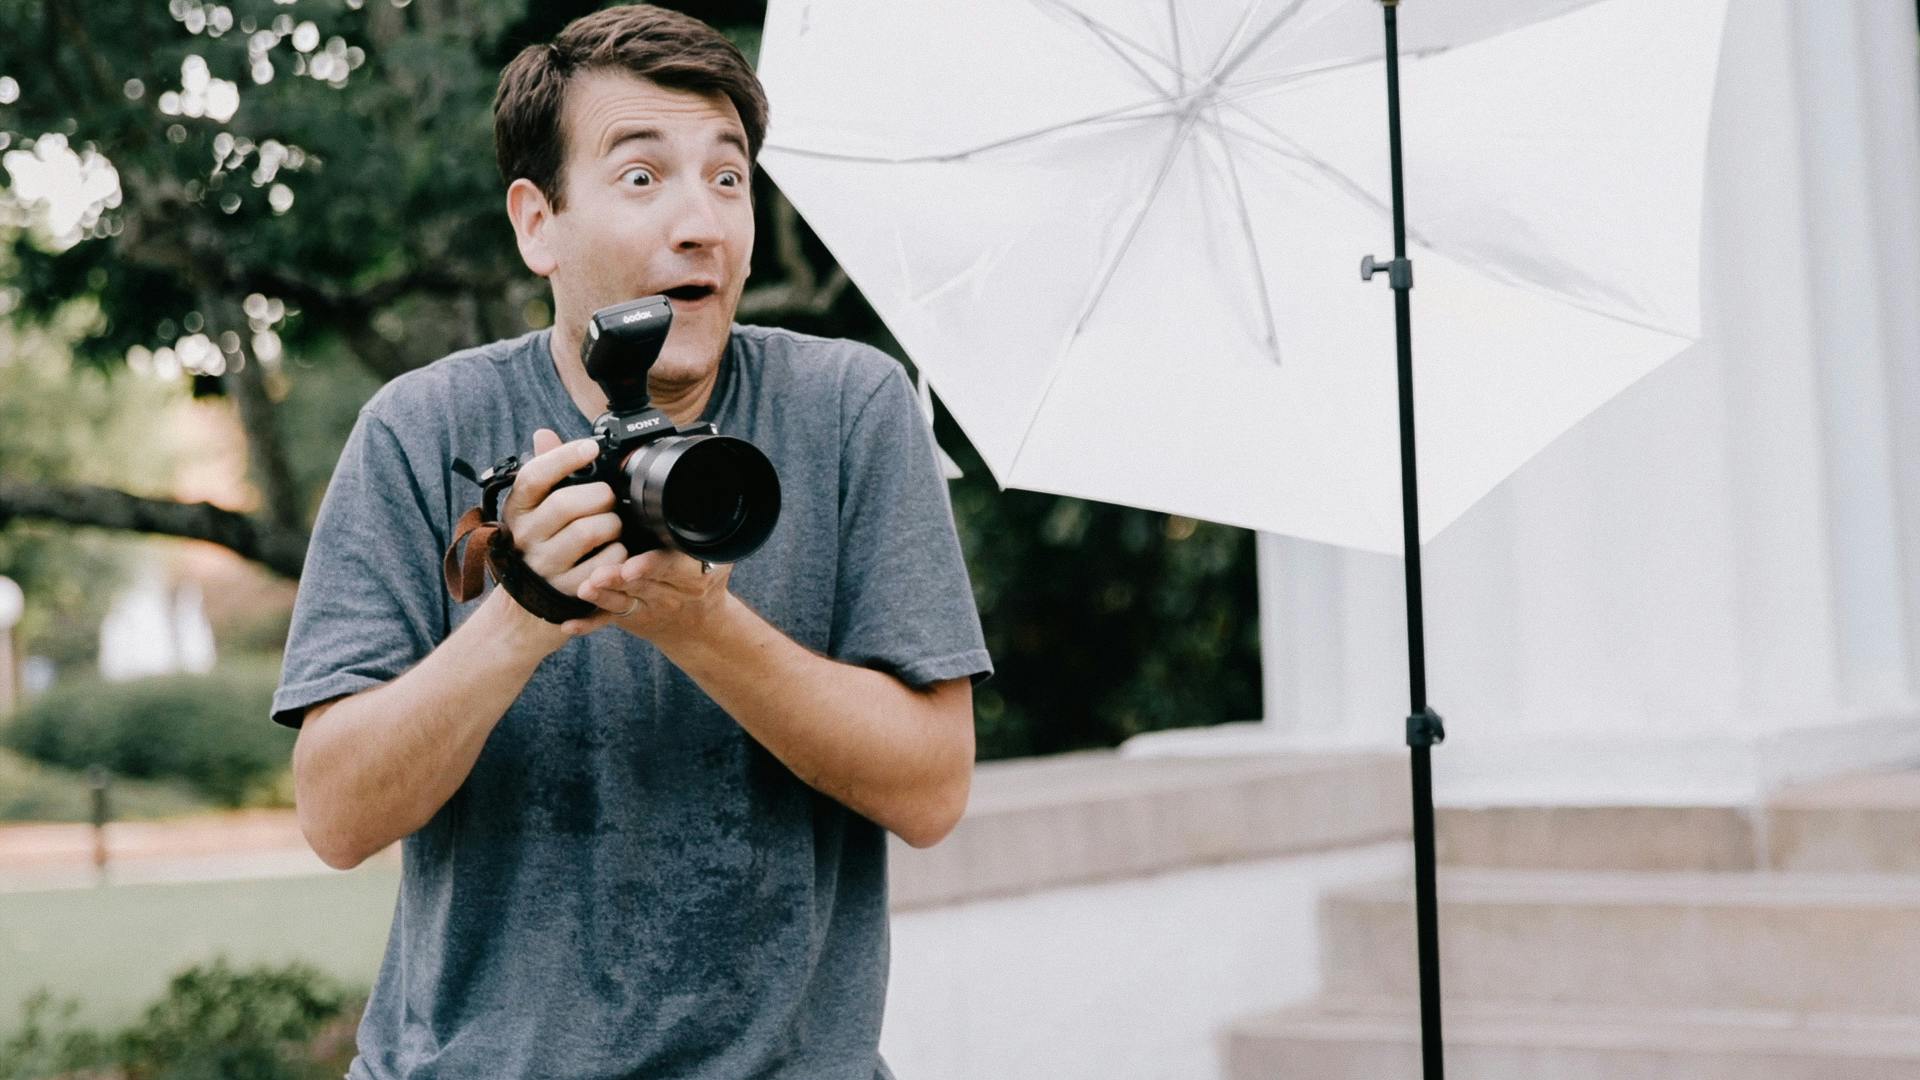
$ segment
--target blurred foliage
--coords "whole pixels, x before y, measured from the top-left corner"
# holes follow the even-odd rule
[[[97,764],[130,779],[173,779],[183,781],[208,798],[233,807],[260,801],[289,763],[295,732],[266,721],[280,666],[271,658],[241,663],[229,662],[207,675],[177,675],[117,682],[76,680],[59,685],[34,700],[0,729],[0,743],[43,763],[75,770]]]
[[[37,1080],[78,1075],[114,1075],[109,1069],[118,1058],[114,1037],[75,1025],[74,1019],[81,1004],[76,1000],[56,1001],[44,989],[31,996],[24,1005],[21,1027],[0,1042],[0,1080]]]
[[[356,364],[297,362],[297,377],[290,381],[287,396],[278,411],[287,445],[289,462],[303,512],[308,521],[317,511],[335,463],[361,407],[381,385],[381,380]],[[278,642],[284,645],[284,632]]]
[[[11,328],[0,322],[0,471],[44,480],[104,483],[161,495],[175,459],[154,420],[183,397],[180,389],[148,381],[112,379],[99,370],[73,367],[68,346],[99,319],[97,306],[85,300],[68,305],[42,326]],[[139,541],[127,536],[22,523],[0,531],[0,574],[15,579],[36,602],[30,605],[17,632],[21,648],[65,665],[91,661],[97,653],[97,627]]]
[[[1018,491],[999,493],[978,465],[952,490],[963,546],[974,569],[974,591],[998,673],[974,692],[980,758],[984,760],[1110,745],[1144,731],[1256,718],[1261,713],[1258,626],[1250,533],[1182,518]]]
[[[88,822],[92,820],[92,788],[84,771],[44,765],[11,750],[0,748],[0,823],[20,821],[55,822]],[[214,805],[188,785],[177,781],[147,781],[113,778],[108,789],[108,810],[113,820],[148,820],[212,810]]]
[[[282,480],[256,455],[255,482],[307,521],[356,407],[379,381],[459,347],[515,334],[549,319],[544,286],[518,263],[493,162],[489,104],[498,69],[523,45],[547,39],[570,19],[605,5],[595,0],[231,0],[139,0],[120,7],[0,0],[0,72],[19,79],[18,100],[0,106],[0,140],[40,152],[102,153],[117,171],[120,190],[64,238],[16,204],[16,285],[0,304],[30,325],[85,297],[102,316],[73,347],[86,363],[123,373],[132,354],[146,370],[245,402],[245,377],[261,379],[272,415],[240,410],[258,455],[278,440]],[[1024,493],[1001,493],[943,411],[936,425],[941,443],[968,472],[951,491],[997,675],[976,691],[981,758],[1112,745],[1139,731],[1253,718],[1261,712],[1252,536],[1159,514]],[[902,354],[858,292],[848,288],[829,304],[768,319],[802,332],[851,337]],[[764,174],[756,175],[756,288],[795,280],[792,262],[781,259],[776,191]],[[754,54],[765,5],[757,0],[683,0],[666,4],[705,18]],[[224,374],[195,374],[153,359],[195,332],[220,345]],[[801,225],[796,245],[813,281],[826,281],[835,266],[824,245]],[[230,116],[208,92],[222,79],[238,94]]]
[[[97,1080],[333,1080],[345,1074],[354,1053],[353,1033],[365,998],[306,964],[238,970],[218,959],[177,974],[162,997],[132,1026],[110,1035],[75,1026],[78,1001],[56,1002],[44,991],[27,1000],[21,1028],[0,1043],[0,1080],[42,1080],[53,1076]]]

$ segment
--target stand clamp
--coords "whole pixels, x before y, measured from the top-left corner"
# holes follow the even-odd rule
[[[1429,708],[1409,716],[1406,721],[1407,745],[1411,748],[1428,748],[1445,740],[1444,721],[1440,715]]]
[[[1376,273],[1383,272],[1387,273],[1390,287],[1396,290],[1410,290],[1414,285],[1411,259],[1401,258],[1378,262],[1372,255],[1363,257],[1361,264],[1361,276],[1364,281],[1370,281]]]

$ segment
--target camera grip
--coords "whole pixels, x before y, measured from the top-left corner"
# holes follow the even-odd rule
[[[443,558],[443,576],[450,595],[462,602],[473,600],[484,590],[485,578],[489,574],[526,610],[555,625],[600,612],[598,606],[561,592],[527,566],[513,543],[512,533],[504,523],[486,520],[481,507],[474,507],[465,513],[456,526],[453,538]]]

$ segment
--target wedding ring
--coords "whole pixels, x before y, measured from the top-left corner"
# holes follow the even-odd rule
[[[639,605],[639,598],[634,597],[628,608],[621,612],[617,613],[617,617],[623,618],[629,616],[636,610]]]

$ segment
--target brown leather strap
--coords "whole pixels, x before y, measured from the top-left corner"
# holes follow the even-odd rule
[[[443,558],[443,575],[448,592],[458,601],[465,602],[477,598],[485,587],[485,552],[497,527],[483,520],[481,508],[476,506],[465,513],[456,524],[453,539]],[[469,541],[466,548],[462,551],[462,544]]]
[[[486,575],[490,574],[521,607],[551,623],[558,624],[600,612],[600,608],[584,600],[564,594],[527,566],[515,547],[512,534],[504,524],[486,520],[481,507],[474,507],[464,514],[456,525],[453,539],[443,558],[443,576],[450,594],[462,603],[476,598],[484,591]]]
[[[512,535],[505,525],[499,525],[487,548],[487,564],[497,582],[525,609],[551,623],[557,624],[595,614],[602,610],[596,605],[561,592],[527,566],[514,545]]]

